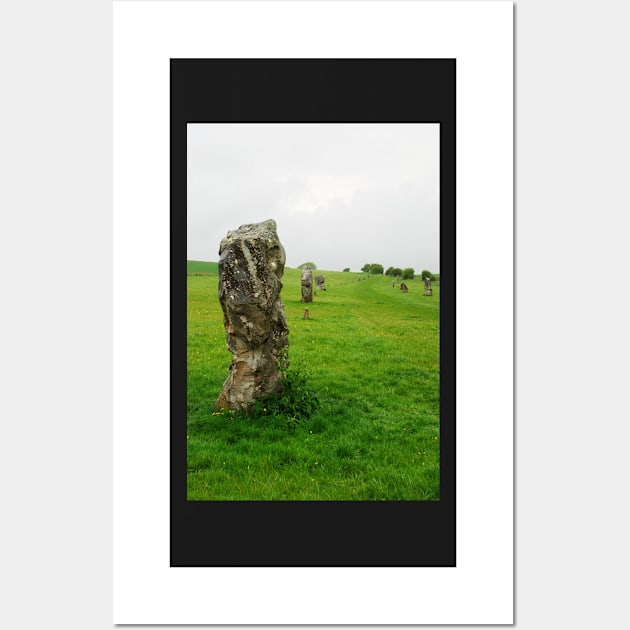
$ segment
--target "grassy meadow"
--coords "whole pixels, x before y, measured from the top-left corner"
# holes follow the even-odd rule
[[[218,275],[218,262],[208,262],[188,260],[187,263],[187,274],[199,274],[203,275],[210,274]]]
[[[338,501],[367,500],[440,500],[440,411],[439,284],[433,284],[433,297],[424,297],[422,280],[406,281],[410,291],[405,294],[387,276],[348,272],[315,271],[325,276],[327,291],[317,291],[312,304],[301,304],[300,270],[285,268],[281,296],[288,318],[290,368],[307,375],[309,387],[319,398],[319,407],[309,419],[291,427],[274,416],[238,417],[213,408],[233,357],[226,347],[222,313],[217,294],[217,263],[188,262],[187,374],[187,500],[315,500]],[[309,307],[310,319],[303,319],[305,305]]]

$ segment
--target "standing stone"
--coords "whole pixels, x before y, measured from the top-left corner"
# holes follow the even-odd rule
[[[432,290],[431,286],[430,279],[429,277],[425,277],[424,280],[424,295],[427,296],[432,296]]]
[[[224,316],[224,324],[227,335],[226,345],[233,355],[228,378],[216,403],[217,407],[236,410],[246,410],[255,400],[279,389],[280,366],[286,363],[288,340],[288,329],[286,315],[280,297],[285,260],[285,251],[277,236],[275,221],[269,220],[258,224],[243,225],[236,230],[230,231],[221,242],[219,250],[219,297]]]
[[[301,283],[302,298],[301,301],[303,303],[309,303],[313,301],[312,276],[312,272],[310,268],[306,268],[302,270]]]
[[[401,289],[404,293],[408,292],[408,288],[406,284],[404,282],[400,284],[400,291]]]
[[[316,285],[316,289],[319,290],[325,291],[326,290],[325,283],[325,279],[323,275],[316,275],[315,278]]]

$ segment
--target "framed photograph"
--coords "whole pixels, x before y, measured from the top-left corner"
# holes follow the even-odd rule
[[[173,566],[455,566],[455,60],[430,59],[172,59],[171,64],[171,384],[171,562]],[[263,268],[268,254],[248,237],[229,246],[237,249],[235,266],[218,265],[221,239],[244,224],[262,225],[270,219],[281,240],[283,270],[274,299],[282,312],[282,350],[288,354],[288,369],[276,391],[257,394],[241,406],[242,391],[261,381],[264,369],[278,370],[274,347],[274,314],[263,289],[278,272]],[[308,296],[299,287],[301,269],[307,274]],[[255,266],[249,264],[250,250],[262,256]],[[256,336],[243,324],[246,318],[256,323]],[[235,358],[226,349],[226,330]],[[276,254],[268,258],[276,270]]]
[[[114,5],[114,198],[115,243],[114,564],[115,623],[512,623],[512,7],[510,3],[445,3],[119,2]],[[238,366],[261,324],[240,302],[234,314],[226,285],[253,301],[252,283],[265,287],[266,272],[281,289],[269,307],[288,329],[288,363],[278,363],[277,387],[243,409],[232,403],[244,393],[232,390]],[[229,277],[229,265],[241,259],[230,249],[241,232],[273,227],[274,254]],[[316,592],[318,606],[304,606]]]

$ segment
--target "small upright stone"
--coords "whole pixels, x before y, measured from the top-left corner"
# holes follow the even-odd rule
[[[315,277],[316,289],[319,290],[326,291],[325,282],[325,277],[322,275],[316,275]]]
[[[425,277],[424,280],[424,295],[427,296],[432,296],[432,291],[430,279],[429,277]]]
[[[256,400],[278,389],[278,382],[281,376],[280,367],[286,360],[288,341],[288,329],[286,315],[280,297],[285,260],[285,251],[277,236],[275,221],[269,220],[258,224],[243,225],[236,230],[229,232],[221,242],[219,252],[219,297],[224,316],[224,324],[227,335],[226,344],[233,356],[228,377],[216,403],[217,407],[236,410],[245,410]]]
[[[311,268],[303,268],[301,278],[302,303],[309,303],[313,301],[312,274]]]

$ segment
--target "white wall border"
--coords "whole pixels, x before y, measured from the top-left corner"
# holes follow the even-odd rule
[[[114,2],[114,623],[124,624],[510,624],[513,618],[512,460],[512,351],[513,231],[512,162],[512,2]],[[442,57],[457,58],[457,568],[233,568],[169,568],[169,59],[173,57]],[[479,290],[479,272],[492,270],[492,288]]]

